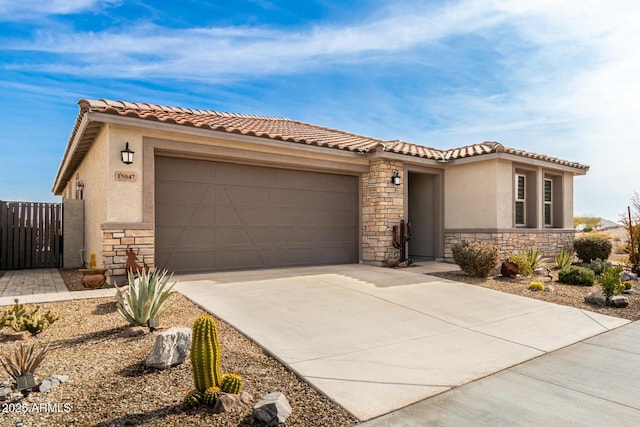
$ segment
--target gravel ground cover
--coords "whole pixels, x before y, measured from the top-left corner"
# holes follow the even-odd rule
[[[117,312],[114,298],[95,299],[42,304],[44,310],[50,309],[60,314],[60,319],[43,332],[27,341],[41,348],[51,342],[48,355],[36,374],[37,381],[53,374],[69,374],[69,380],[55,387],[48,393],[33,392],[27,399],[0,402],[0,426],[15,426],[249,426],[254,425],[251,415],[253,404],[222,414],[213,414],[211,409],[204,407],[188,409],[182,405],[182,399],[193,386],[191,365],[189,361],[165,370],[146,369],[144,362],[152,347],[156,333],[149,333],[147,328],[131,328]],[[357,419],[304,382],[251,341],[220,319],[218,325],[222,351],[221,365],[223,372],[237,372],[245,378],[245,391],[253,395],[254,403],[264,394],[274,391],[282,391],[289,400],[294,411],[285,425],[292,426],[351,426],[357,424]],[[161,327],[179,326],[190,327],[197,316],[205,311],[177,293],[170,297],[171,306],[161,318]],[[11,381],[4,371],[0,369],[0,385],[10,385]],[[1,342],[0,351],[7,352],[12,349],[13,343]],[[26,407],[27,412],[16,412]]]
[[[633,321],[640,320],[640,296],[624,294],[629,300],[629,304],[626,308],[598,307],[584,302],[584,297],[591,292],[601,292],[600,286],[596,284],[590,287],[564,284],[557,281],[557,271],[552,269],[553,283],[546,277],[521,277],[512,279],[499,276],[491,276],[486,279],[471,277],[460,271],[432,274],[435,276],[479,286],[495,290],[554,303],[591,311],[606,315],[627,319]],[[528,289],[529,284],[535,281],[542,282],[547,288],[550,284],[553,290],[549,292],[543,291],[532,291]],[[637,283],[634,288],[639,291]]]

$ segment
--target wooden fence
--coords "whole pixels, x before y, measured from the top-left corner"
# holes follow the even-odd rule
[[[62,216],[61,205],[56,203],[12,202],[0,201],[0,270],[43,268],[55,268],[61,266],[61,244]]]

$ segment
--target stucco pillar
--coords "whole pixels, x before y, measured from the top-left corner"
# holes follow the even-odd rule
[[[404,174],[402,161],[376,158],[371,160],[369,172],[363,175],[362,180],[362,261],[372,263],[383,262],[388,252],[393,249],[393,242],[392,227],[399,224],[404,217],[404,200],[403,196],[407,178]],[[390,181],[394,170],[399,171],[401,178],[401,185],[395,185]]]

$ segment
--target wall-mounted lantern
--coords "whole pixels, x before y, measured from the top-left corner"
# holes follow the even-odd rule
[[[392,184],[396,185],[400,185],[400,183],[401,183],[399,174],[397,170],[393,170],[391,180]]]
[[[126,164],[133,164],[134,152],[129,149],[129,143],[127,142],[124,150],[121,150],[121,158],[123,163]]]

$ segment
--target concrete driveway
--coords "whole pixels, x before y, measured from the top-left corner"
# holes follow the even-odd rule
[[[407,270],[394,270],[362,265],[332,266],[179,276],[176,289],[195,302],[226,321],[253,339],[298,374],[361,420],[371,419],[625,324],[625,320],[437,278]]]

